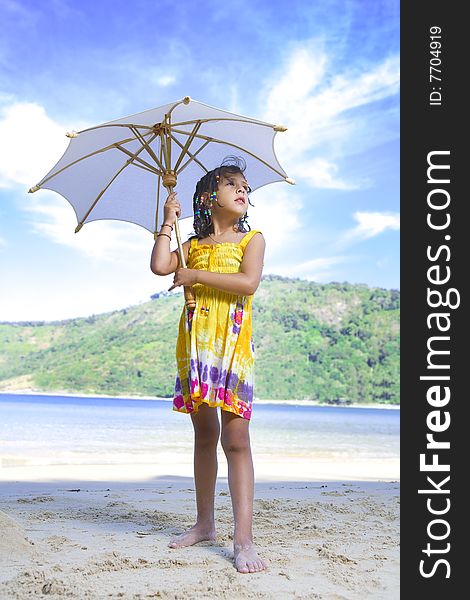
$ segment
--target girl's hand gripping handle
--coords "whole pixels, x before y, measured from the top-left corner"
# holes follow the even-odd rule
[[[185,304],[186,308],[193,310],[195,309],[196,303],[194,292],[192,288],[188,286],[184,286],[184,290]],[[179,255],[181,264],[183,269],[187,269],[180,235],[178,218],[175,221],[175,228],[178,244]]]
[[[186,262],[184,256],[184,251],[182,245],[179,227],[178,217],[181,213],[180,205],[176,197],[176,192],[171,191],[164,206],[164,222],[174,226],[177,239],[180,262],[182,268],[186,269]],[[193,289],[187,286],[184,286],[184,290],[185,304],[187,309],[194,309],[196,305],[195,297]]]

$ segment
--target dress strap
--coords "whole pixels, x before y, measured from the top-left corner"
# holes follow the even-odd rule
[[[240,247],[242,248],[243,252],[248,243],[251,239],[256,233],[261,233],[261,231],[257,230],[252,230],[246,234],[240,243]]]

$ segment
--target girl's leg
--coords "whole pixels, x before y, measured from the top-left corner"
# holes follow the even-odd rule
[[[194,449],[194,475],[196,491],[197,517],[195,525],[185,532],[171,540],[169,547],[174,548],[192,545],[200,541],[216,539],[214,512],[215,489],[217,474],[217,448],[220,432],[220,425],[216,409],[202,403],[197,413],[191,413],[192,422],[194,427],[195,440]]]
[[[228,478],[234,517],[234,551],[235,565],[238,571],[244,573],[260,571],[267,568],[266,562],[259,557],[253,544],[252,525],[254,489],[254,474],[249,435],[249,421],[227,411],[222,410],[222,432],[221,441],[228,463]]]

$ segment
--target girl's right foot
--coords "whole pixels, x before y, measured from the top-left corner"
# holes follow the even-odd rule
[[[168,545],[171,548],[178,548],[193,545],[201,541],[209,540],[216,541],[216,532],[215,528],[207,528],[196,524],[187,531],[172,539]]]

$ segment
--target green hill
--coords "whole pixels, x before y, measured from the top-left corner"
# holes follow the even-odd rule
[[[269,275],[263,276],[253,302],[253,338],[255,346],[255,397],[266,399],[310,399],[325,403],[376,403],[399,404],[399,291],[368,287],[364,284],[335,283],[321,284],[304,280]],[[7,391],[26,389],[54,393],[66,392],[75,393],[172,397],[176,370],[175,349],[178,324],[183,305],[182,293],[165,295],[157,294],[147,303],[104,314],[52,322],[0,323],[0,390]]]

